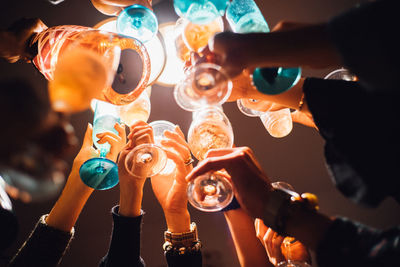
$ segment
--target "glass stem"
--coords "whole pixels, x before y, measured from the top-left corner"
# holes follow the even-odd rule
[[[105,158],[107,154],[109,151],[106,149],[101,149],[100,152],[100,156],[101,158]]]

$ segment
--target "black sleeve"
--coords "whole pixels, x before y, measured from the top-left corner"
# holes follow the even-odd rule
[[[399,199],[400,193],[400,181],[397,177],[397,157],[393,156],[398,154],[400,147],[400,140],[397,136],[400,130],[398,119],[400,115],[400,109],[398,109],[399,93],[386,92],[371,92],[359,83],[340,80],[329,80],[313,78],[306,78],[303,87],[306,101],[321,135],[325,140],[325,158],[337,188],[347,197],[358,203],[376,207],[386,196],[392,196]]]
[[[370,267],[397,266],[399,262],[398,257],[400,254],[400,227],[393,228],[389,230],[383,231],[367,227],[367,226],[342,218],[337,218],[328,230],[323,239],[320,243],[317,249],[317,256],[318,266],[323,267],[338,267],[336,266],[349,267],[357,266]]]
[[[164,253],[165,255],[168,267],[201,267],[202,265],[202,255],[200,250],[187,253],[180,255],[173,251],[174,250],[170,250]]]
[[[145,266],[143,259],[140,256],[140,247],[141,239],[140,241],[142,219],[143,215],[136,217],[125,217],[118,214],[119,206],[115,206],[112,210],[113,224],[112,237],[107,255],[102,259],[99,265],[101,267],[141,267]]]
[[[400,25],[400,21],[398,18],[398,10],[400,10],[400,1],[396,0],[378,0],[368,2],[358,6],[336,17],[330,21],[328,29],[329,35],[340,53],[345,66],[351,70],[358,77],[365,87],[371,90],[375,89],[397,91],[398,87],[398,74],[400,70],[400,38],[398,38],[398,32]]]
[[[47,225],[45,222],[46,215],[43,215],[28,238],[11,261],[9,266],[12,267],[34,267],[38,266],[45,267],[50,267],[57,266],[68,247],[74,233],[74,229],[70,232],[65,232],[54,228]]]

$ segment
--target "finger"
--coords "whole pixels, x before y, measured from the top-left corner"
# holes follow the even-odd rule
[[[152,142],[152,139],[150,135],[149,134],[146,134],[142,135],[136,139],[136,141],[135,145],[138,146],[142,144],[147,144]]]
[[[217,157],[226,155],[233,152],[237,150],[238,149],[232,148],[223,148],[219,149],[212,149],[208,150],[205,156],[205,158],[213,157]]]
[[[263,239],[264,246],[268,255],[268,257],[273,258],[275,258],[275,255],[273,254],[272,241],[273,236],[275,232],[270,228],[269,228],[266,233]]]
[[[107,132],[100,133],[95,136],[100,139],[101,139],[106,136],[109,136],[115,139],[116,140],[121,140],[121,137],[118,135],[112,132],[106,131]]]
[[[149,140],[149,143],[154,143],[154,141],[152,137],[153,136],[153,132],[152,128],[146,128],[144,129],[139,131],[134,134],[131,138],[132,142],[133,142],[134,146],[136,146],[138,145],[138,141],[141,136],[148,136]]]
[[[175,163],[177,171],[183,174],[188,171],[186,171],[184,162],[183,161],[179,154],[178,154],[174,151],[170,149],[164,149],[165,153],[166,153],[168,158],[172,160]],[[179,180],[179,182],[187,184],[187,182],[185,179],[185,175],[178,175],[177,177]],[[180,178],[182,179],[179,179]]]
[[[114,145],[119,143],[119,139],[117,139],[110,135],[105,135],[101,137],[102,138],[98,140],[99,145],[100,144],[103,144],[107,142],[112,146],[114,146]]]
[[[165,137],[169,139],[171,139],[175,141],[184,147],[185,147],[190,150],[189,145],[187,143],[178,133],[169,131],[165,131],[164,134]]]
[[[118,134],[122,139],[126,139],[126,133],[125,126],[126,125],[117,123],[114,125],[114,129],[118,132]]]
[[[181,129],[179,125],[176,125],[175,130],[176,134],[177,132],[179,136],[180,135],[185,141],[185,136]]]
[[[130,126],[130,130],[131,132],[137,127],[144,126],[148,126],[148,124],[146,122],[139,120],[137,121],[136,121]]]
[[[190,150],[187,147],[180,144],[174,140],[166,139],[167,140],[162,140],[161,143],[163,146],[171,148],[175,150],[179,154],[183,161],[187,160],[187,159],[191,158]]]
[[[82,147],[93,146],[93,141],[92,137],[93,131],[93,127],[91,123],[88,123],[88,124],[84,137]]]
[[[227,155],[215,158],[207,158],[199,163],[188,175],[186,178],[188,182],[189,181],[190,181],[196,177],[204,174],[211,171],[216,171],[225,168],[230,174],[230,168],[236,164],[237,165],[241,163],[242,163],[242,159],[239,157],[241,157],[243,152],[239,151],[235,151],[235,152],[228,154]]]
[[[144,130],[148,130],[153,131],[152,127],[148,125],[146,126],[139,126],[132,130],[128,136],[128,139],[131,139],[133,135],[134,135],[139,132]]]

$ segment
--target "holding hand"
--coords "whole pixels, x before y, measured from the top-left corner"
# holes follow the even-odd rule
[[[117,16],[125,7],[136,4],[142,5],[152,9],[151,4],[152,0],[146,1],[148,0],[91,0],[92,3],[95,8],[102,13],[106,15],[115,16]]]
[[[263,221],[259,219],[255,219],[255,227],[257,236],[265,248],[271,263],[276,266],[281,262],[289,261],[306,262],[311,262],[311,258],[309,253],[307,249],[303,244],[298,241],[290,242],[292,238],[284,237],[279,235],[270,228],[264,225]]]
[[[264,206],[268,201],[269,196],[268,192],[272,191],[272,188],[270,180],[264,172],[255,157],[251,149],[247,147],[234,147],[236,148],[224,149],[213,149],[208,152],[205,159],[198,164],[190,173],[186,178],[188,182],[203,174],[212,171],[217,171],[223,169],[227,171],[231,178],[234,188],[234,193],[242,208],[244,208],[249,215],[256,218],[262,218],[264,211]]]
[[[154,192],[158,200],[164,211],[169,231],[174,232],[186,232],[190,230],[190,216],[187,209],[187,183],[185,179],[186,175],[193,169],[192,165],[190,161],[191,157],[189,146],[185,140],[185,137],[178,125],[177,127],[176,125],[175,132],[165,131],[164,135],[167,139],[160,141],[169,159],[165,168],[161,173],[156,175],[151,178],[152,186]]]

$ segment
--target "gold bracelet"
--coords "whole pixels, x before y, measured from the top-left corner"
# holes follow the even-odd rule
[[[305,95],[303,91],[298,105],[298,109],[296,110],[301,111],[303,107],[305,101],[304,100]]]

